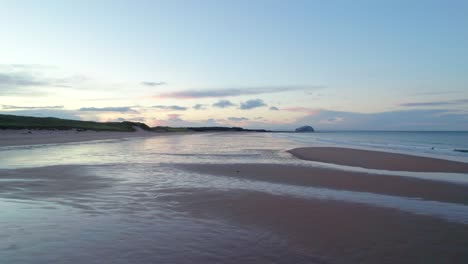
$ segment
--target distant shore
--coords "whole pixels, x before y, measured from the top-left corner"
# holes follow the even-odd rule
[[[438,172],[461,173],[468,173],[468,163],[440,159],[417,156],[385,152],[335,147],[305,147],[290,150],[287,152],[300,159],[341,165],[371,169],[395,171],[424,172]]]
[[[216,130],[211,131],[207,130],[196,131],[188,130],[160,131],[148,131],[135,127],[135,132],[102,131],[84,130],[70,129],[66,130],[36,129],[0,129],[0,147],[31,145],[54,144],[81,142],[99,140],[106,140],[130,138],[149,137],[168,135],[189,135],[197,133],[223,133],[227,134],[236,133],[251,133],[256,131],[236,131],[228,130],[224,131]]]
[[[4,130],[0,129],[0,147],[11,146],[31,145],[48,144],[54,144],[78,142],[90,141],[97,140],[118,139],[140,137],[150,137],[160,135],[160,133],[151,132],[142,130],[141,129],[134,132],[122,132],[100,131],[93,131],[89,130],[83,131],[79,131],[75,129],[67,130],[34,130],[22,129],[18,130],[6,129]]]

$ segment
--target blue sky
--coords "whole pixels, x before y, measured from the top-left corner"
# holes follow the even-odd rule
[[[206,125],[215,124],[288,129],[307,122],[321,129],[358,129],[369,126],[379,129],[468,130],[468,30],[468,1],[0,1],[0,99],[1,111],[14,114],[48,115],[105,121],[116,120],[139,120],[154,125]],[[361,115],[379,117],[363,125]],[[393,125],[388,127],[389,115]]]

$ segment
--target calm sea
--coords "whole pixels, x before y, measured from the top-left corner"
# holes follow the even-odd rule
[[[326,132],[306,133],[280,133],[273,135],[280,138],[286,138],[305,145],[318,146],[338,146],[367,149],[373,149],[392,152],[404,153],[443,157],[456,160],[468,161],[468,132],[437,131],[435,132],[421,131],[327,131]]]

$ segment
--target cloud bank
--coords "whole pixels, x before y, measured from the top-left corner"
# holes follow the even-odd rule
[[[468,104],[468,99],[458,99],[460,100],[455,100],[439,101],[421,102],[417,102],[403,103],[398,106],[409,107],[415,107],[434,106],[448,106],[453,105]]]
[[[51,109],[62,109],[65,107],[63,106],[22,106],[6,105],[2,105],[2,109],[7,110],[28,110]]]
[[[250,119],[243,117],[228,117],[227,119],[230,121],[238,122],[243,121],[247,121]]]
[[[308,91],[323,88],[323,86],[270,86],[266,87],[255,87],[233,88],[206,89],[193,89],[174,92],[164,93],[155,96],[155,98],[168,98],[183,99],[206,98],[210,98],[231,97],[245,95],[254,95],[263,94],[284,92],[299,91]]]
[[[342,112],[338,111],[320,110],[313,114],[305,116],[290,124],[282,127],[290,129],[302,125],[311,125],[320,130],[446,130],[468,130],[468,112],[455,112],[451,110],[430,109],[428,110],[407,110],[371,113]]]

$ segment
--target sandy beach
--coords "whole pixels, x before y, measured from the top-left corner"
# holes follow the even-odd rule
[[[134,132],[117,132],[97,131],[57,130],[27,130],[23,129],[19,130],[5,129],[4,130],[0,129],[0,147],[9,146],[29,145],[65,143],[89,141],[96,140],[119,139],[137,137],[149,137],[157,135],[157,133],[146,131],[139,129]]]
[[[468,173],[468,163],[460,162],[424,157],[402,154],[365,150],[334,147],[306,147],[302,148],[297,148],[287,151],[296,157],[305,160],[336,164],[357,167],[372,169],[398,171],[423,172],[440,172],[463,173]]]

